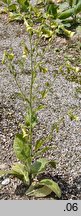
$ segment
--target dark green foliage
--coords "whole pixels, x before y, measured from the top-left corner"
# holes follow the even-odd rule
[[[56,4],[52,3],[48,3],[47,6],[47,11],[55,20],[57,17],[57,10],[58,6]]]

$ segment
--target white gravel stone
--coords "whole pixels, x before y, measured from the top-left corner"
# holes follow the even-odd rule
[[[7,179],[3,180],[1,184],[4,186],[8,185],[10,183],[10,179],[9,178],[5,178]]]

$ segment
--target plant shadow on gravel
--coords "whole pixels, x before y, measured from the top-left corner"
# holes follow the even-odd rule
[[[55,196],[53,192],[46,198],[51,199],[49,198],[54,199],[56,198],[58,200],[65,200],[72,199],[77,200],[79,196],[79,199],[81,199],[81,192],[80,194],[81,186],[81,175],[74,179],[72,184],[67,183],[64,179],[63,181],[63,176],[55,175],[54,177],[48,173],[47,175],[43,175],[43,179],[44,177],[47,178],[52,179],[52,180],[57,182],[59,185],[62,191],[62,195],[60,199]],[[22,196],[24,196],[27,189],[27,186],[22,183],[18,185],[15,191],[16,196],[24,197]],[[42,175],[40,175],[39,178],[40,181],[42,179]]]
[[[74,200],[81,199],[81,191],[80,193],[81,189],[81,175],[76,178],[74,178],[72,183],[67,183],[64,179],[63,181],[63,176],[59,176],[57,174],[53,179],[58,181],[56,182],[58,182],[60,187],[62,191],[62,193],[61,200],[65,200],[68,199],[66,200],[73,199],[73,200],[76,199]]]

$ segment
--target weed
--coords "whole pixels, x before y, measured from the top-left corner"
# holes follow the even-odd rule
[[[53,124],[51,128],[51,132],[47,136],[37,139],[35,143],[34,143],[33,139],[34,129],[38,122],[37,114],[39,110],[44,109],[44,105],[40,101],[45,98],[47,92],[47,88],[49,88],[49,83],[45,82],[45,86],[43,91],[39,91],[39,96],[40,94],[39,101],[36,97],[34,93],[34,86],[37,76],[38,71],[39,71],[44,74],[47,73],[47,69],[44,65],[44,64],[43,60],[40,60],[44,58],[44,54],[46,51],[46,47],[42,49],[42,54],[40,54],[39,49],[39,43],[41,38],[44,37],[43,27],[44,23],[44,19],[41,20],[41,24],[39,25],[37,29],[33,21],[33,14],[35,10],[35,8],[33,8],[30,4],[29,8],[30,12],[30,18],[28,21],[24,15],[24,23],[26,27],[26,30],[29,36],[29,40],[30,44],[29,48],[23,40],[22,44],[23,54],[21,58],[21,62],[23,62],[23,66],[29,55],[30,61],[30,72],[31,76],[29,93],[28,97],[23,93],[22,89],[18,80],[16,69],[14,63],[14,57],[15,57],[12,49],[11,48],[9,52],[5,51],[3,57],[2,63],[6,63],[10,72],[13,76],[19,89],[19,93],[22,99],[26,102],[27,112],[25,117],[24,124],[21,124],[21,133],[16,134],[14,141],[13,148],[17,158],[18,162],[12,165],[12,168],[8,171],[0,171],[0,175],[5,175],[5,173],[15,176],[23,181],[28,187],[27,193],[26,191],[27,196],[44,197],[48,195],[53,191],[60,199],[61,195],[61,191],[57,183],[50,179],[43,179],[39,181],[38,180],[37,178],[39,174],[44,173],[47,167],[50,166],[54,168],[56,168],[56,162],[47,158],[44,157],[44,153],[45,153],[51,149],[53,148],[48,145],[47,144],[46,146],[47,142],[51,141],[52,133],[55,128],[58,133],[59,127],[60,126],[56,123]],[[38,100],[38,104],[36,106],[35,103],[36,100]],[[37,60],[37,59],[39,55],[39,61],[37,61]],[[49,41],[51,43],[50,38]]]

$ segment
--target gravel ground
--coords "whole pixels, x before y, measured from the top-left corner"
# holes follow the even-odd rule
[[[44,102],[48,106],[45,110],[38,112],[39,122],[39,132],[36,131],[37,137],[39,137],[49,132],[51,124],[64,116],[64,122],[61,123],[59,133],[54,132],[52,141],[51,145],[57,146],[54,151],[52,150],[47,156],[56,160],[57,162],[57,169],[54,171],[48,169],[45,174],[54,179],[60,186],[62,190],[62,195],[61,199],[81,199],[81,114],[80,110],[81,104],[81,95],[80,93],[76,95],[76,87],[80,87],[80,84],[71,81],[70,76],[60,74],[55,77],[55,75],[58,71],[59,66],[63,65],[65,56],[67,56],[72,61],[74,66],[79,66],[81,72],[81,66],[80,62],[81,56],[81,51],[79,45],[80,41],[80,37],[74,36],[72,40],[66,40],[65,38],[55,37],[52,47],[50,52],[46,53],[47,65],[49,70],[45,77],[39,76],[38,82],[42,88],[46,81],[49,81],[51,85],[50,91]],[[23,25],[15,22],[13,23],[8,23],[7,15],[2,14],[0,17],[0,66],[1,70],[0,77],[0,118],[1,122],[0,133],[0,168],[4,168],[7,169],[16,159],[12,149],[13,141],[15,133],[19,130],[19,122],[22,122],[23,120],[22,114],[24,114],[24,107],[22,101],[15,97],[15,95],[18,91],[16,84],[13,79],[6,67],[1,64],[4,49],[10,50],[8,49],[12,46],[14,51],[17,58],[21,53],[20,42],[24,37],[28,44],[28,39]],[[11,178],[9,184],[5,186],[2,186],[0,194],[0,199],[29,199],[25,195],[25,186],[21,184],[21,182],[14,178]],[[20,73],[19,79],[22,87],[28,94],[28,90],[30,79],[29,67],[27,68],[27,72],[22,75]],[[69,109],[73,109],[74,114],[78,115],[78,121],[71,121],[67,113]],[[46,199],[54,199],[53,195]],[[2,183],[3,179],[1,179],[0,182]]]

